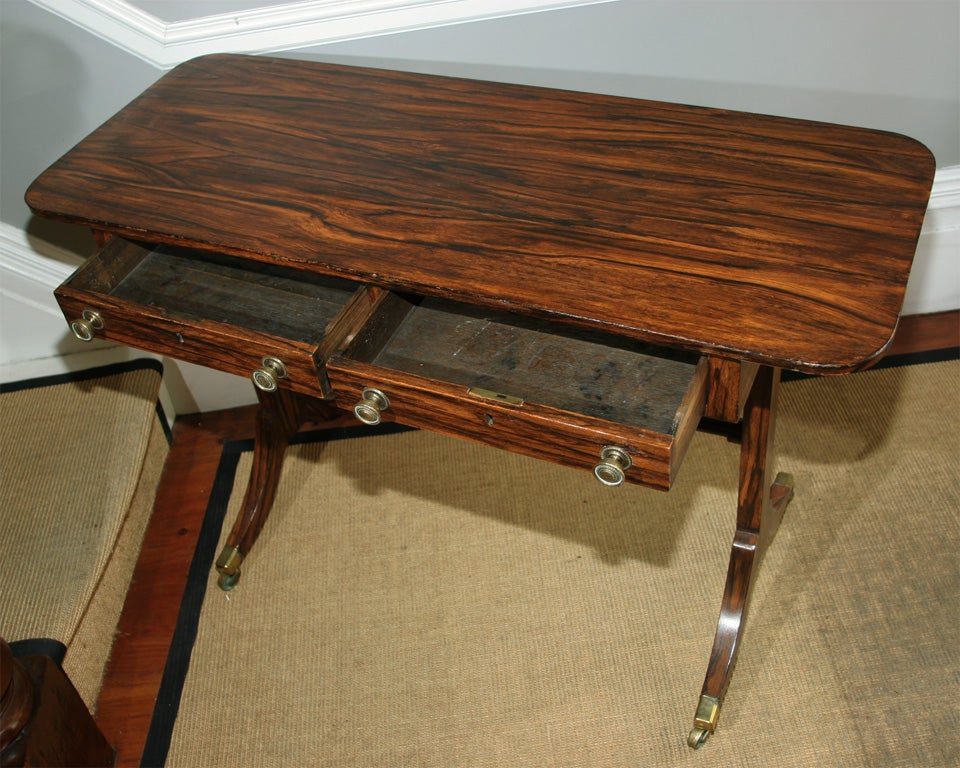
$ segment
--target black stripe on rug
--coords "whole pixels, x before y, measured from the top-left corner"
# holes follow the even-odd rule
[[[200,617],[219,538],[236,478],[236,472],[242,453],[253,450],[254,440],[248,439],[225,443],[190,567],[174,633],[168,654],[140,765],[150,768],[160,768],[166,761],[193,648],[197,635]],[[406,432],[413,428],[385,422],[375,427],[361,425],[300,433],[290,441],[290,445],[306,444]]]
[[[155,358],[138,358],[132,360],[124,361],[75,371],[71,371],[12,382],[0,383],[0,394],[9,393],[43,387],[61,385],[67,383],[80,383],[139,370],[153,370],[163,377],[163,364]],[[161,404],[158,399],[155,409],[168,444],[172,444],[173,438],[172,431]]]
[[[200,616],[216,553],[216,548],[224,521],[241,454],[254,448],[253,439],[225,443],[191,565],[175,631],[165,666],[141,762],[145,768],[162,768],[166,761],[193,648],[197,636]],[[292,445],[411,431],[410,427],[388,423],[376,427],[356,426],[300,433],[291,441]],[[887,357],[873,368],[883,368],[960,359],[960,347],[944,350]],[[784,372],[784,381],[811,378],[807,375]]]

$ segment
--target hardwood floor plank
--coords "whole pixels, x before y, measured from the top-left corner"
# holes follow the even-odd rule
[[[117,766],[139,766],[190,566],[219,462],[223,442],[252,436],[254,408],[245,409],[194,415],[177,420],[174,430],[174,439],[161,481],[152,515],[119,623],[96,713],[97,724],[117,751]]]
[[[960,347],[960,309],[921,315],[910,315],[902,317],[893,342],[888,350],[887,355],[905,354],[955,348]]]

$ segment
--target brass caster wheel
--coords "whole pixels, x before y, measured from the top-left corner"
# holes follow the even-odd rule
[[[221,590],[228,592],[235,587],[241,575],[239,569],[232,574],[222,573],[219,576],[218,581],[218,585]]]
[[[687,742],[689,747],[695,750],[701,748],[715,728],[719,716],[720,704],[719,698],[705,694],[701,694],[696,714],[694,718],[694,725],[688,736]]]
[[[700,748],[705,743],[711,732],[709,730],[697,727],[694,727],[689,733],[687,741],[689,747],[695,750]]]
[[[233,589],[240,577],[240,566],[245,556],[240,552],[238,548],[226,546],[221,553],[216,562],[216,567],[220,574],[218,581],[218,586],[224,591],[229,591]]]

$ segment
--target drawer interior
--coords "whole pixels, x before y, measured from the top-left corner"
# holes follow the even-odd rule
[[[378,306],[385,292],[343,278],[298,272],[288,267],[166,245],[142,244],[114,236],[55,292],[60,307],[75,333],[82,338],[96,335],[107,340],[243,376],[258,374],[253,383],[268,382],[261,369],[267,359],[276,362],[270,370],[279,374],[272,385],[327,399],[331,395],[323,364],[332,352],[354,335]]]
[[[357,283],[334,277],[302,273],[287,268],[169,246],[160,246],[144,252],[141,257],[110,291],[114,298],[142,305],[162,308],[168,316],[186,321],[214,321],[248,329],[260,333],[306,343],[313,343],[323,336],[325,328],[340,312],[349,298],[359,288]]]
[[[617,423],[630,425],[670,435],[676,432],[681,406],[697,370],[700,355],[665,349],[604,334],[558,328],[556,324],[434,299],[417,300],[396,298],[405,305],[393,310],[399,321],[383,323],[379,337],[360,340],[351,353],[351,358],[383,367],[570,411]]]

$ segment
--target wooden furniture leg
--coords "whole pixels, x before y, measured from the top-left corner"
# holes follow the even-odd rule
[[[0,637],[0,767],[75,766],[79,768],[104,768],[114,765],[114,750],[100,731],[80,696],[57,662],[47,656],[30,656],[20,659],[14,657],[8,644]]]
[[[781,474],[770,484],[776,403],[780,376],[779,368],[760,367],[745,404],[743,418],[736,534],[733,541],[717,630],[692,729],[688,738],[688,745],[695,749],[699,748],[716,728],[720,710],[731,678],[742,638],[751,588],[756,578],[763,553],[773,538],[785,508],[793,493],[791,475]]]
[[[215,563],[219,574],[218,585],[225,591],[232,590],[240,576],[240,565],[250,551],[265,523],[273,503],[280,477],[284,457],[289,441],[306,421],[334,419],[338,411],[329,403],[282,389],[267,393],[257,389],[259,404],[255,428],[253,466],[242,506],[224,548]]]

